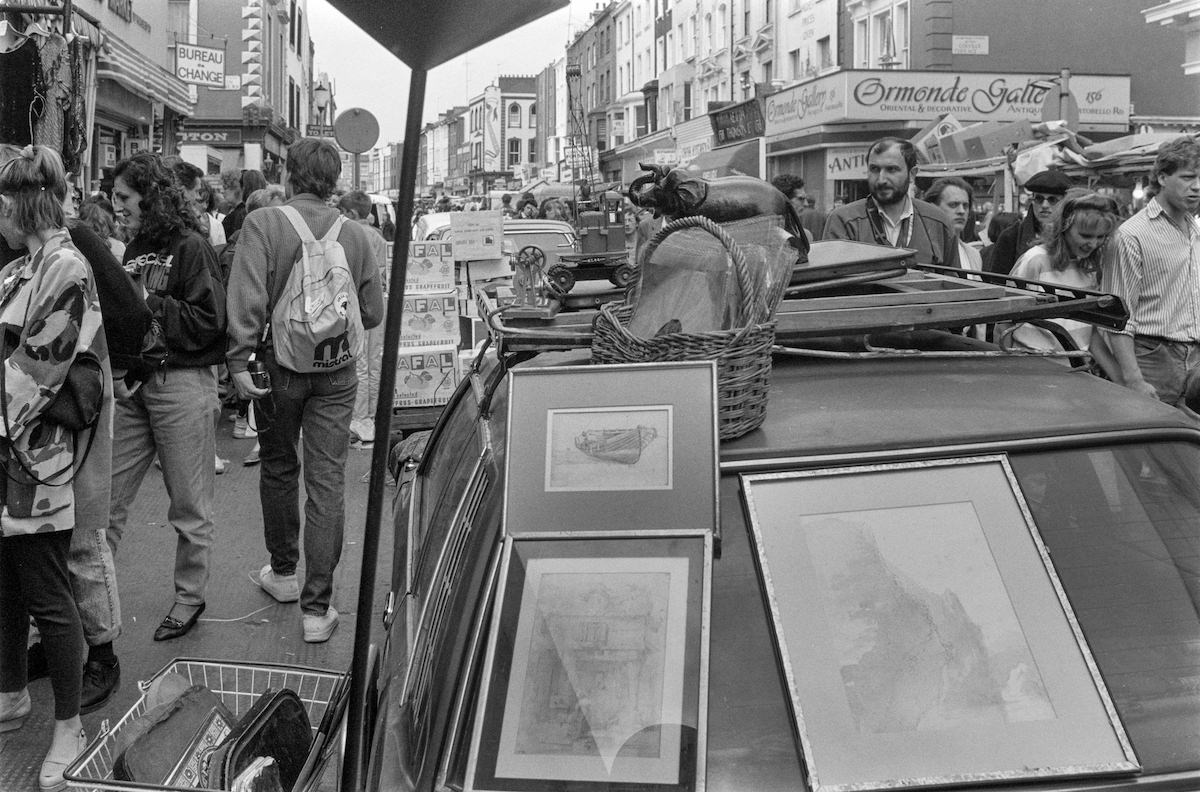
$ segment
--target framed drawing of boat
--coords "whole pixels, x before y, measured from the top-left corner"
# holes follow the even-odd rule
[[[671,490],[673,477],[673,407],[667,403],[634,408],[551,409],[547,411],[545,485],[545,492]]]
[[[553,792],[564,789],[601,792],[627,788],[651,792],[699,792],[703,791],[707,715],[707,642],[713,536],[697,532],[690,535],[629,538],[607,535],[585,539],[508,539],[502,561],[500,597],[492,619],[492,632],[470,747],[465,788],[469,792]]]
[[[717,442],[715,365],[709,362],[522,368],[511,370],[506,469],[505,530],[508,535],[571,533],[596,531],[653,532],[702,529],[714,532],[717,518]]]

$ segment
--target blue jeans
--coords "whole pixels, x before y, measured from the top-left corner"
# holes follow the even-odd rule
[[[364,422],[370,426],[371,437],[362,439],[373,439],[374,420],[379,391],[379,386],[382,363],[383,326],[365,331],[364,347],[363,354],[356,359],[355,367],[359,385],[354,405],[353,420],[357,422]]]
[[[94,646],[114,641],[121,632],[121,615],[112,545],[107,538],[111,497],[112,472],[110,465],[113,449],[113,415],[111,406],[106,406],[103,411],[86,464],[80,467],[72,484],[75,510],[75,526],[72,533],[67,561],[74,595],[87,645]]]
[[[130,506],[156,453],[161,463],[164,481],[170,501],[167,518],[178,536],[174,572],[175,602],[188,605],[204,603],[214,530],[213,520],[215,437],[212,409],[216,396],[216,381],[211,367],[168,368],[164,379],[157,374],[141,387],[132,399],[117,403],[115,413],[111,503],[108,539],[114,551],[123,534]]]
[[[272,571],[280,575],[294,575],[299,558],[300,517],[299,512],[299,479],[301,467],[297,446],[302,434],[303,472],[306,495],[304,529],[305,580],[300,594],[300,606],[304,613],[325,614],[332,596],[334,572],[340,560],[344,531],[344,479],[349,440],[349,427],[358,384],[354,365],[326,373],[298,373],[279,367],[271,355],[265,356],[273,391],[256,405],[261,450],[260,497],[263,512],[265,545],[270,554]]]
[[[1200,344],[1175,341],[1151,336],[1135,336],[1135,353],[1139,368],[1146,382],[1154,386],[1161,401],[1189,412],[1183,403],[1183,391],[1187,372],[1200,366]]]
[[[93,646],[113,642],[121,632],[121,616],[113,553],[107,539],[106,526],[90,527],[77,517],[77,523],[72,533],[67,561],[71,584],[87,644]]]

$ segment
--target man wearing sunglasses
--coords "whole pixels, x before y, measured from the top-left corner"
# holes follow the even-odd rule
[[[1018,259],[1029,249],[1039,243],[1042,230],[1052,215],[1054,208],[1073,185],[1070,179],[1058,170],[1048,169],[1035,174],[1023,185],[1030,196],[1029,209],[1021,222],[1007,229],[996,239],[987,271],[1009,274]]]

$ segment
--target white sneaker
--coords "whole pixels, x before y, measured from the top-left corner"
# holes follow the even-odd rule
[[[248,424],[248,418],[240,417],[235,418],[235,424],[232,435],[235,439],[252,439],[256,438],[258,434],[256,430]]]
[[[351,441],[357,441],[363,444],[373,443],[375,434],[373,421],[364,419],[360,420],[352,420],[350,426]]]
[[[297,576],[294,574],[286,576],[274,573],[269,563],[260,570],[257,582],[264,591],[281,603],[289,603],[299,601],[299,588]]]
[[[303,631],[303,638],[306,643],[318,643],[327,641],[337,627],[339,617],[334,607],[330,606],[324,614],[316,614],[304,613],[302,617]]]

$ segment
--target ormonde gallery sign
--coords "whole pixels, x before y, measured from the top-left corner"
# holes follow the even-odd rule
[[[928,121],[948,112],[961,122],[1042,120],[1042,106],[1050,93],[1058,91],[1057,84],[1049,84],[1056,74],[925,71],[866,71],[850,70],[833,74],[784,90],[765,99],[766,135],[771,136],[793,133],[827,123],[845,121]],[[1128,129],[1130,109],[1130,76],[1071,75],[1069,87],[1079,107],[1080,131],[1122,131]]]

